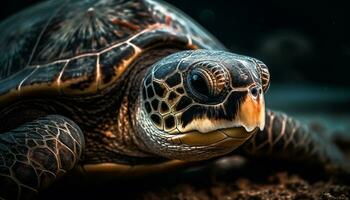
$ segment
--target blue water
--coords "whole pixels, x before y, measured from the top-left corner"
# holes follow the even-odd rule
[[[265,99],[267,107],[276,110],[283,111],[305,122],[316,122],[327,128],[331,132],[335,132],[345,134],[350,138],[350,89],[346,88],[324,86],[302,85],[272,85],[265,96]]]

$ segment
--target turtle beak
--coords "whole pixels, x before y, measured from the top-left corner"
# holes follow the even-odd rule
[[[255,86],[251,88],[250,88],[248,93],[244,100],[242,102],[240,106],[240,108],[237,114],[237,119],[241,125],[245,128],[247,132],[250,132],[257,128],[258,128],[262,131],[264,129],[265,123],[265,108],[264,95],[261,87],[257,87]]]

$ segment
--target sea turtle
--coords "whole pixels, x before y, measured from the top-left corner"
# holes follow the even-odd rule
[[[266,155],[319,162],[325,165],[339,166],[343,161],[342,153],[330,141],[311,131],[304,125],[282,113],[265,110],[264,97],[270,82],[269,71],[265,64],[257,59],[228,52],[226,48],[211,35],[187,16],[166,3],[153,0],[63,0],[59,1],[47,1],[25,10],[1,23],[0,55],[0,199],[24,198],[37,193],[51,184],[58,178],[74,169],[80,170],[83,174],[106,173],[118,175],[130,172],[134,174],[151,173],[229,154],[238,147],[244,153],[254,155]]]

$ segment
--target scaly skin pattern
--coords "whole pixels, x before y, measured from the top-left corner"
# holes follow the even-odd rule
[[[293,161],[305,162],[309,164],[320,164],[329,169],[338,168],[341,170],[347,170],[345,165],[346,163],[344,155],[335,144],[330,141],[326,136],[316,132],[306,125],[282,112],[278,112],[267,110],[266,117],[266,122],[264,130],[254,135],[244,146],[244,151],[253,156],[265,156]]]
[[[230,142],[229,137],[236,137],[233,135],[225,137],[226,131],[246,125],[251,133],[257,127],[262,127],[264,118],[263,93],[263,86],[269,84],[261,80],[261,65],[257,64],[256,59],[227,52],[210,50],[193,50],[191,51],[182,51],[164,58],[148,70],[141,85],[142,95],[136,105],[140,105],[139,111],[136,112],[136,120],[141,122],[134,124],[142,126],[137,132],[144,142],[150,146],[147,151],[173,159],[188,160],[199,160],[208,159],[232,151],[235,145],[229,145],[230,149],[216,144]],[[237,144],[249,135],[248,133],[237,136],[234,140]],[[192,77],[194,76],[201,77],[202,82],[194,87]],[[255,105],[252,110],[245,109],[251,105]],[[251,90],[256,91],[255,96],[251,94]],[[188,139],[197,134],[194,140]],[[221,133],[214,133],[217,129]],[[244,117],[248,114],[250,119]],[[199,139],[203,135],[203,140]]]
[[[146,74],[141,86],[142,90],[140,101],[135,103],[141,107],[136,119],[142,127],[137,131],[148,146],[149,151],[156,151],[156,155],[183,160],[202,160],[232,152],[233,149],[214,146],[227,139],[227,130],[233,127],[237,127],[251,123],[253,128],[259,127],[261,131],[255,134],[240,134],[240,139],[246,136],[248,140],[243,149],[251,155],[256,156],[264,155],[274,158],[284,158],[295,161],[305,161],[322,166],[344,167],[345,160],[342,153],[334,143],[328,138],[311,130],[308,126],[285,114],[268,110],[265,112],[263,104],[264,100],[261,89],[267,90],[269,83],[269,75],[266,65],[256,59],[226,52],[209,50],[196,50],[192,51],[183,51],[169,56],[156,63]],[[193,73],[206,74],[202,77],[210,77],[208,83],[202,81],[196,88],[206,84],[208,90],[202,90],[200,98],[195,95],[200,92],[190,84]],[[208,95],[212,95],[208,99],[203,101]],[[215,134],[215,130],[219,130],[220,134]],[[255,88],[256,96],[252,95]],[[258,119],[253,123],[251,119]],[[195,138],[195,131],[199,132]],[[224,131],[226,136],[220,135]],[[199,140],[202,135],[204,140]],[[265,113],[260,116],[259,112]]]
[[[26,124],[18,128],[5,133],[0,134],[0,199],[17,199],[32,198],[42,189],[52,184],[58,178],[74,167],[79,160],[84,147],[84,140],[81,131],[74,122],[64,117],[56,115],[50,115]]]

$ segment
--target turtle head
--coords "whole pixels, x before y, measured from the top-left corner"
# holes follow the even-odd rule
[[[222,51],[204,50],[195,50],[176,53],[164,58],[152,66],[146,74],[142,82],[140,95],[136,112],[136,124],[139,136],[147,146],[147,150],[155,154],[174,159],[189,160],[203,160],[228,153],[241,145],[256,132],[264,128],[265,120],[265,114],[264,93],[269,85],[269,73],[266,66],[262,62],[252,58]]]

